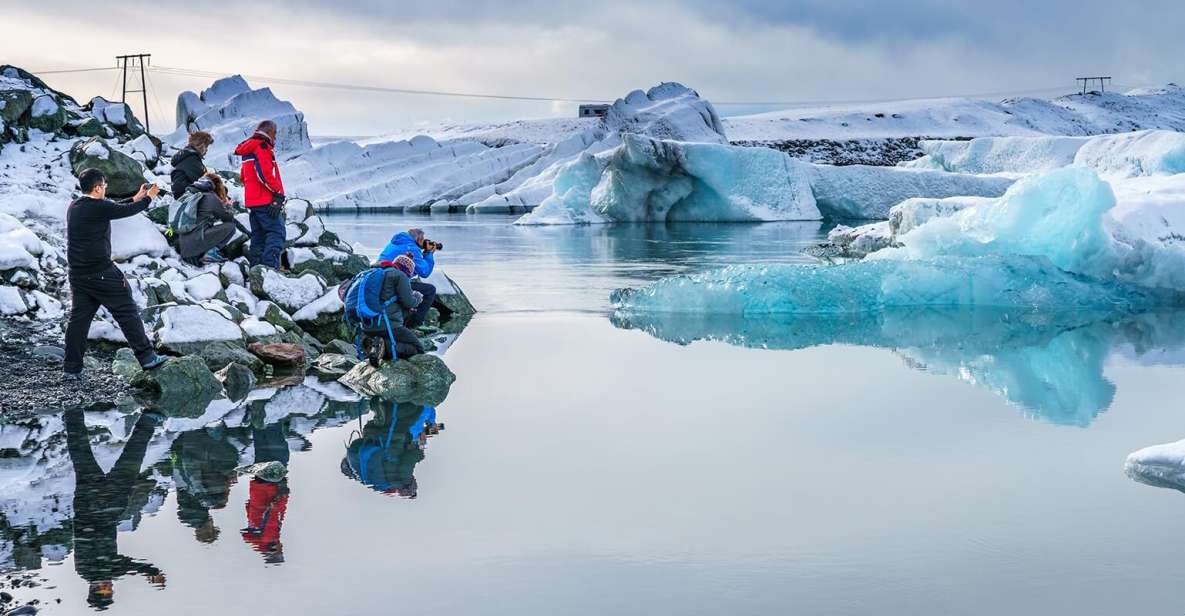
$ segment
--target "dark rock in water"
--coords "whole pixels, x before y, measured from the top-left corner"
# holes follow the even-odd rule
[[[86,168],[96,168],[103,172],[108,182],[108,196],[114,198],[123,198],[133,196],[144,182],[144,167],[140,162],[111,147],[101,138],[95,137],[84,141],[79,141],[70,149],[69,158],[72,170],[76,177]]]
[[[449,316],[470,316],[476,314],[476,309],[461,289],[462,288],[446,275],[445,277],[453,287],[455,293],[441,294],[437,295],[436,302],[444,306],[449,314]]]
[[[329,380],[336,380],[348,373],[359,362],[351,356],[333,353],[327,353],[320,356],[313,361],[310,369],[312,373],[321,378]]]
[[[304,367],[305,351],[303,347],[297,344],[286,343],[270,344],[255,343],[248,346],[248,350],[269,365],[285,367]]]
[[[343,355],[352,358],[356,357],[356,350],[353,344],[343,339],[335,339],[324,345],[323,353],[333,353]]]
[[[245,365],[237,363],[231,363],[226,366],[216,373],[216,377],[222,382],[227,396],[230,400],[243,400],[255,386],[257,382],[255,374]]]
[[[446,398],[455,376],[440,358],[434,355],[421,354],[405,360],[384,362],[378,370],[366,363],[359,363],[338,381],[362,395],[395,401],[431,405],[439,404]]]
[[[42,345],[34,348],[31,352],[33,356],[44,359],[51,362],[56,362],[60,363],[64,358],[64,351],[61,347],[46,345]]]
[[[260,359],[248,351],[242,344],[228,341],[218,341],[206,344],[199,353],[211,371],[218,371],[233,363],[241,364],[256,374],[262,373],[264,364]]]
[[[160,393],[159,409],[164,415],[172,417],[195,417],[201,415],[208,404],[222,394],[222,385],[210,370],[203,359],[197,356],[188,356],[169,360],[162,366],[154,370],[140,372],[133,380],[133,385],[145,389],[151,389]]]

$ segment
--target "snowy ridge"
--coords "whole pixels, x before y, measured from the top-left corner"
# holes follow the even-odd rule
[[[905,137],[953,138],[958,137],[1060,135],[1076,136],[1095,135],[1149,129],[1185,130],[1185,89],[1172,83],[1161,88],[1141,89],[1123,93],[1103,93],[1073,94],[1052,99],[1010,98],[997,102],[966,98],[927,99],[795,109],[724,119],[724,126],[733,141],[769,142],[791,139],[855,139]]]

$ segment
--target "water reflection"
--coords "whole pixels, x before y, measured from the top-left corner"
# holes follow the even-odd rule
[[[370,403],[372,417],[350,441],[341,464],[342,473],[377,492],[414,499],[418,494],[418,486],[414,474],[415,466],[424,459],[428,437],[436,435],[444,426],[436,422],[436,407],[410,403],[387,403],[373,399]]]
[[[74,514],[72,522],[75,569],[81,578],[89,583],[87,602],[94,607],[106,607],[114,601],[114,580],[126,574],[143,574],[150,582],[163,586],[165,582],[163,572],[153,564],[118,554],[117,528],[122,520],[131,519],[133,529],[140,507],[136,506],[129,512],[134,490],[140,479],[140,469],[157,421],[146,414],[141,415],[120,454],[109,471],[104,472],[96,459],[89,440],[82,410],[74,409],[64,412],[69,456],[74,470],[76,485],[73,502]]]
[[[223,534],[211,512],[227,508],[237,481],[248,481],[240,538],[269,565],[284,563],[282,534],[285,514],[293,494],[285,477],[243,474],[245,467],[269,462],[287,466],[293,453],[312,449],[308,436],[318,429],[341,426],[357,420],[362,427],[341,468],[353,468],[356,479],[381,492],[416,497],[414,468],[422,459],[426,438],[440,429],[435,420],[435,407],[364,400],[338,384],[307,377],[287,387],[256,390],[243,401],[215,400],[197,417],[174,417],[168,407],[153,411],[138,408],[70,410],[0,424],[0,556],[0,572],[41,568],[45,562],[62,562],[72,555],[77,574],[89,584],[87,604],[102,610],[115,603],[115,581],[130,575],[144,575],[151,583],[164,587],[165,574],[156,564],[119,553],[119,533],[136,531],[143,516],[157,513],[171,491],[176,493],[176,520],[202,544],[216,543]]]
[[[995,393],[1034,418],[1061,425],[1087,426],[1113,403],[1116,388],[1104,375],[1105,362],[1115,353],[1143,364],[1185,364],[1185,312],[1117,316],[1085,313],[1045,314],[1017,313],[978,309],[920,309],[838,317],[774,317],[752,318],[703,315],[614,313],[610,318],[618,328],[642,330],[659,339],[683,345],[702,340],[723,342],[736,346],[770,349],[799,349],[821,345],[842,344],[891,349],[915,369],[954,377]]]

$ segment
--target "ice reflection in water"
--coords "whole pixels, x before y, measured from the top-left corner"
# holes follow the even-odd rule
[[[1117,389],[1104,375],[1105,362],[1112,353],[1120,353],[1143,363],[1185,365],[1185,312],[1149,313],[1133,316],[1084,313],[1037,314],[978,309],[913,309],[837,317],[805,316],[736,317],[716,315],[614,312],[611,319],[620,328],[642,330],[657,338],[682,345],[701,340],[718,341],[736,346],[770,349],[800,349],[820,345],[843,344],[891,349],[917,370],[954,377],[997,394],[1032,417],[1060,425],[1086,426],[1111,405]]]

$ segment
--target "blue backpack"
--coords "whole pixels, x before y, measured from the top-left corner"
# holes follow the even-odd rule
[[[380,323],[385,327],[390,341],[392,352],[394,352],[395,342],[387,309],[391,303],[398,299],[394,296],[385,301],[380,300],[385,270],[378,268],[373,268],[357,275],[349,281],[344,300],[343,320],[350,326],[355,328],[356,335],[355,344],[359,359],[363,359],[362,340],[364,330],[378,329]]]

